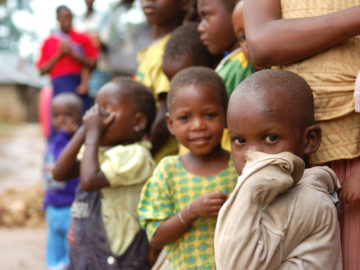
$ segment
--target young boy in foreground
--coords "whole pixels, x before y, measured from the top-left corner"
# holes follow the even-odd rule
[[[342,261],[339,228],[335,204],[336,198],[335,193],[340,188],[335,173],[327,167],[315,167],[304,170],[307,156],[318,149],[321,139],[321,129],[314,124],[314,109],[312,92],[307,83],[299,76],[291,72],[279,70],[264,70],[253,74],[243,81],[234,92],[229,101],[227,117],[232,153],[236,169],[240,176],[236,187],[220,211],[215,234],[215,256],[217,269],[342,269]]]

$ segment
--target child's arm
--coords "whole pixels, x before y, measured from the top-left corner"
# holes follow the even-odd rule
[[[250,60],[254,65],[263,67],[282,64],[288,64],[312,56],[336,45],[348,39],[360,34],[360,6],[347,9],[341,11],[320,16],[295,19],[281,19],[281,0],[252,0],[244,2],[244,19],[246,38]]]
[[[71,120],[61,122],[60,126],[54,137],[55,138],[52,138],[49,144],[53,144],[54,148],[55,157],[57,160],[63,150],[69,142],[77,130],[79,126],[79,124]]]
[[[229,199],[223,207],[219,215],[217,222],[214,241],[216,265],[218,269],[238,269],[239,265],[244,266],[248,269],[277,269],[274,264],[274,260],[279,263],[288,254],[282,254],[282,244],[284,240],[285,229],[289,225],[287,224],[288,216],[282,216],[280,220],[272,221],[282,228],[278,228],[269,229],[262,221],[262,214],[269,204],[280,194],[289,190],[296,182],[293,177],[294,172],[297,172],[297,182],[304,169],[304,165],[300,159],[296,157],[297,163],[281,159],[268,159],[265,157],[254,162],[244,169],[237,185],[231,195]],[[246,157],[249,159],[256,157],[255,155]]]
[[[194,221],[201,217],[205,218],[208,217],[216,217],[221,207],[227,199],[227,196],[219,191],[215,191],[208,194],[204,194],[191,203],[185,208],[182,211],[161,223],[160,225],[154,234],[150,244],[155,248],[160,249],[166,245],[180,238],[190,227]]]
[[[82,188],[86,191],[91,191],[100,189],[109,186],[109,183],[103,172],[101,171],[98,159],[99,142],[104,131],[108,125],[112,122],[114,116],[111,112],[105,119],[100,115],[99,110],[97,104],[87,111],[83,119],[84,123],[85,135],[85,148],[80,167],[80,183]]]
[[[79,176],[79,163],[76,157],[83,143],[85,135],[84,127],[82,125],[77,131],[60,155],[56,162],[54,167],[52,171],[53,177],[58,181],[66,181],[74,178]]]
[[[150,136],[150,140],[152,144],[152,147],[151,152],[154,157],[167,141],[170,135],[170,133],[167,128],[166,121],[166,117],[165,117],[167,110],[166,100],[167,94],[162,92],[159,96],[159,108],[158,106],[156,117],[152,126]]]

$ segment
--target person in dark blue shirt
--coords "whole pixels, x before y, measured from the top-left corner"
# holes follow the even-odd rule
[[[79,182],[79,177],[67,182],[58,182],[54,180],[51,171],[58,157],[73,135],[81,123],[82,117],[82,101],[75,93],[62,93],[53,98],[51,107],[52,111],[52,116],[51,120],[56,134],[48,141],[48,147],[45,155],[44,170],[44,187],[45,191],[44,202],[44,206],[46,214],[47,229],[48,233],[47,237],[46,256],[46,261],[47,269],[66,269],[69,262],[67,234],[70,220],[70,208],[75,196],[76,189]]]

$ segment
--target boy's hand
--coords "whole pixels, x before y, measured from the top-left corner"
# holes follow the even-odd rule
[[[98,131],[100,136],[103,133],[107,126],[109,126],[113,120],[115,116],[112,112],[104,114],[100,114],[99,106],[96,104],[88,110],[85,114],[83,118],[84,128],[85,126],[85,132],[87,133],[90,131]]]
[[[227,199],[227,195],[219,191],[213,191],[213,192],[206,194],[203,195],[199,197],[194,201],[191,204],[191,219],[194,220],[201,217],[216,217],[218,214],[221,207]]]
[[[69,133],[73,135],[76,131],[77,130],[79,125],[75,122],[69,119],[69,120],[64,123],[61,123],[61,127],[60,125],[59,130]]]
[[[340,200],[341,202],[346,204],[355,203],[360,201],[360,178],[357,172],[353,172],[355,173],[350,174],[345,180],[342,185],[340,193]]]

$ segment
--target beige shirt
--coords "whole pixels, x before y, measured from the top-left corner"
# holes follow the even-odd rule
[[[272,269],[314,269],[323,270],[342,269],[342,262],[340,236],[336,210],[333,198],[329,193],[336,191],[340,187],[334,172],[327,167],[316,167],[304,170],[304,163],[300,158],[290,153],[286,152],[275,155],[270,155],[258,152],[248,152],[246,156],[247,162],[242,174],[233,192],[220,211],[215,232],[215,256],[217,269],[221,270],[226,269],[232,270],[241,269],[251,270]]]
[[[306,59],[289,65],[280,66],[280,68],[291,71],[303,77],[309,84],[313,90],[315,109],[315,119],[322,130],[322,141],[319,149],[309,157],[312,164],[322,164],[329,161],[344,159],[351,159],[360,156],[360,114],[354,113],[354,102],[353,97],[355,80],[356,76],[360,69],[360,36],[356,36],[340,44]],[[352,7],[360,5],[360,0],[307,0],[303,1],[295,0],[281,0],[281,13],[283,19],[291,19],[309,17],[322,15],[346,9]]]

